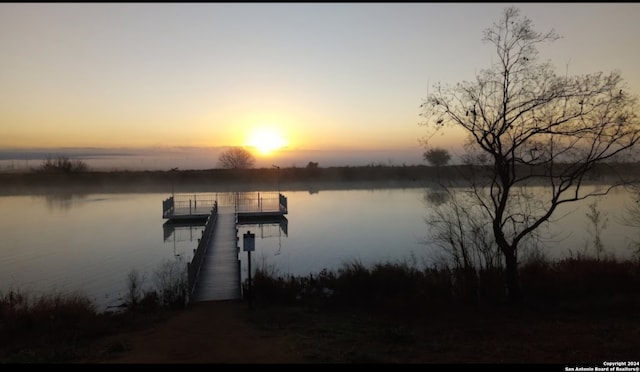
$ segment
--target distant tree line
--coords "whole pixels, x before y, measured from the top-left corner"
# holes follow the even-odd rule
[[[71,173],[84,172],[88,170],[88,165],[84,161],[80,160],[71,160],[65,156],[59,156],[55,158],[49,158],[43,161],[42,165],[38,169],[39,171],[51,173]]]

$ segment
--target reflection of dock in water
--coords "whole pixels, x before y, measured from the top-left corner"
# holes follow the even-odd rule
[[[173,237],[173,242],[178,242],[195,241],[201,237],[201,232],[204,228],[206,224],[206,220],[168,220],[163,225],[163,239],[165,242],[169,240]]]
[[[288,237],[288,219],[284,216],[269,216],[267,217],[258,218],[252,217],[243,217],[238,219],[238,225],[255,227],[250,230],[255,233],[257,237],[264,238],[280,236],[284,235]]]
[[[287,214],[287,199],[281,193],[261,193],[184,194],[174,195],[163,201],[163,218],[168,220],[163,226],[163,235],[165,242],[172,235],[176,238],[176,231],[183,231],[197,226],[204,227],[193,255],[193,259],[188,264],[188,288],[189,302],[238,299],[242,298],[238,239],[238,225],[258,225],[263,227],[262,234],[274,234],[268,226],[274,226],[278,232],[288,233],[288,221],[284,215]]]

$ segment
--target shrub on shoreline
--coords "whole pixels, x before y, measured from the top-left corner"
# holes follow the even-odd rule
[[[477,270],[473,289],[469,290],[468,274],[461,269],[450,268],[446,266],[418,268],[404,263],[381,263],[368,267],[358,262],[344,264],[341,269],[334,271],[323,270],[318,273],[304,276],[279,275],[259,267],[254,274],[252,282],[253,298],[257,303],[275,303],[287,305],[297,304],[309,306],[359,307],[369,309],[396,310],[413,308],[419,311],[435,305],[447,306],[474,303],[493,305],[506,303],[505,293],[502,289],[504,272],[501,268]],[[640,303],[640,261],[597,260],[590,258],[569,258],[554,263],[542,260],[523,263],[520,278],[525,295],[526,303],[540,307],[545,307],[589,301],[620,299]],[[248,284],[245,280],[244,290],[248,292]]]
[[[16,290],[5,293],[0,292],[0,336],[0,362],[11,363],[31,363],[64,362],[82,357],[78,350],[85,344],[107,335],[117,333],[123,329],[152,323],[157,319],[161,319],[172,311],[183,308],[185,301],[185,279],[186,273],[179,269],[186,266],[182,261],[165,261],[154,271],[155,289],[143,290],[144,277],[134,270],[130,272],[127,278],[128,291],[121,306],[116,306],[117,311],[106,310],[100,311],[94,303],[84,294],[75,292],[67,293],[58,292],[41,295],[35,295]],[[124,345],[114,345],[118,350]]]

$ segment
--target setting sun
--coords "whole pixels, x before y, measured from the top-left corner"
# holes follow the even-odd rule
[[[260,128],[252,132],[246,143],[247,146],[254,148],[262,155],[268,155],[277,150],[286,146],[286,141],[277,130],[264,128]]]

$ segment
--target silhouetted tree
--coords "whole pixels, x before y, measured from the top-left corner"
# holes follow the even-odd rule
[[[450,161],[451,157],[448,150],[440,148],[431,148],[424,153],[424,159],[428,161],[432,165],[436,167],[440,167],[446,165]]]
[[[45,172],[58,173],[64,173],[83,172],[88,170],[88,167],[86,163],[80,160],[71,160],[65,156],[59,156],[55,158],[49,158],[44,161],[38,170]]]
[[[423,124],[437,131],[446,126],[461,127],[469,136],[469,146],[488,155],[490,172],[488,177],[472,179],[472,193],[490,220],[493,237],[505,260],[507,294],[512,301],[521,297],[517,273],[518,261],[518,248],[524,240],[549,219],[558,206],[597,195],[605,195],[614,187],[626,182],[618,177],[602,189],[584,189],[583,182],[596,166],[623,154],[628,155],[640,138],[640,127],[637,114],[637,98],[627,92],[619,73],[597,73],[573,77],[556,75],[550,63],[537,61],[537,44],[557,40],[558,36],[553,30],[545,34],[534,31],[531,20],[522,16],[516,7],[508,7],[499,21],[485,31],[483,39],[494,46],[497,57],[491,68],[479,72],[474,80],[448,87],[437,84],[424,101],[422,116],[427,119]],[[542,185],[546,191],[544,195],[533,195],[533,190],[524,186],[533,182]]]
[[[252,168],[255,162],[254,156],[247,150],[241,147],[232,147],[222,152],[219,158],[219,163],[222,168],[229,169],[243,169]]]

